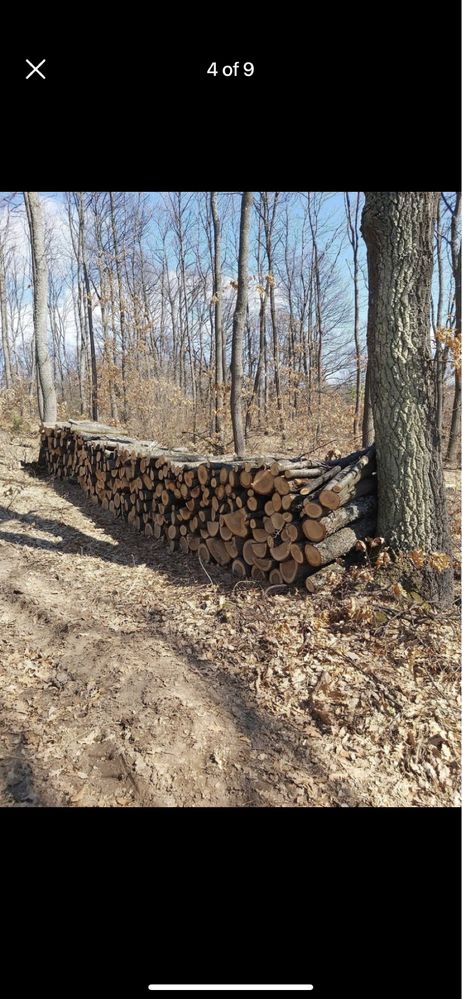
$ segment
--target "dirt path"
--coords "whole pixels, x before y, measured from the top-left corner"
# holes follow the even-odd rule
[[[4,443],[1,483],[0,536],[0,643],[3,678],[1,700],[1,804],[32,805],[251,805],[308,803],[313,789],[311,776],[286,752],[281,759],[281,735],[285,743],[287,735],[276,728],[265,732],[233,687],[174,651],[158,633],[155,610],[140,616],[138,603],[130,598],[144,583],[146,544],[122,531],[119,541],[95,523],[95,511],[85,513],[71,502],[82,502],[79,488],[65,485],[57,493],[50,485],[25,473],[18,465],[23,452]],[[169,584],[152,567],[152,592]],[[329,803],[329,796],[316,792],[317,804]],[[103,526],[107,516],[97,510],[96,518]]]
[[[71,805],[86,806],[210,806],[424,804],[439,803],[412,778],[406,779],[382,756],[359,765],[356,746],[347,752],[344,743],[322,733],[305,714],[282,700],[276,711],[266,709],[261,666],[254,667],[251,681],[245,674],[246,663],[229,640],[229,671],[213,651],[213,640],[225,642],[227,617],[244,611],[228,603],[229,580],[219,593],[195,562],[127,532],[127,528],[87,502],[78,487],[42,480],[21,469],[21,460],[36,458],[36,438],[21,438],[14,444],[0,431],[0,658],[2,679],[0,697],[0,804],[15,806]],[[325,676],[314,655],[315,685]],[[261,649],[271,651],[271,635],[261,635]],[[199,640],[202,629],[209,636],[202,655]],[[254,626],[252,618],[243,628],[250,634]]]

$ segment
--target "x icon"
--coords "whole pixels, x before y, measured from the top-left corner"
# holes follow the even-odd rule
[[[30,60],[26,59],[26,63],[32,67],[32,71],[26,76],[26,80],[36,73],[44,79],[46,78],[44,74],[40,72],[40,67],[44,64],[46,60],[44,58],[36,67]]]

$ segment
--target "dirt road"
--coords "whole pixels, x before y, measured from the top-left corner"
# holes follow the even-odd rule
[[[1,672],[0,713],[0,804],[15,806],[339,806],[382,804],[435,804],[452,802],[452,790],[442,791],[437,777],[433,788],[397,772],[392,759],[360,760],[351,745],[337,756],[333,749],[335,732],[324,734],[299,705],[295,711],[283,697],[275,709],[265,697],[262,669],[252,661],[249,675],[244,656],[238,656],[227,625],[246,609],[235,601],[231,582],[216,569],[211,583],[199,565],[182,555],[168,555],[160,543],[147,542],[86,501],[78,487],[42,479],[21,468],[21,462],[37,456],[37,437],[20,437],[14,442],[0,431],[0,650]],[[226,669],[218,646],[228,641],[230,669]],[[265,634],[259,634],[260,650],[265,650]]]

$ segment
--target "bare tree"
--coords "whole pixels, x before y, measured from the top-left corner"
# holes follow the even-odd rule
[[[262,219],[268,268],[267,283],[269,289],[270,311],[272,331],[274,374],[274,380],[278,413],[279,428],[284,438],[285,431],[283,406],[280,382],[279,341],[276,318],[274,264],[274,230],[276,213],[279,197],[279,192],[275,192],[271,203],[269,192],[260,192],[259,211]]]
[[[238,283],[236,304],[234,316],[233,327],[231,368],[231,412],[235,450],[237,455],[243,455],[245,448],[244,425],[242,407],[243,372],[243,339],[246,317],[248,294],[248,264],[249,236],[253,195],[252,191],[242,193],[241,208],[238,269]]]
[[[213,293],[215,317],[215,431],[219,438],[223,444],[223,336],[222,313],[221,264],[221,225],[218,211],[217,198],[217,192],[211,192],[210,199],[214,233],[214,274]]]
[[[444,275],[442,240],[443,235],[442,231],[440,199],[438,199],[435,232],[436,255],[438,282],[438,293],[436,315],[434,315],[433,298],[432,299],[432,315],[433,325],[436,335],[435,358],[435,403],[437,428],[440,435],[442,431],[443,407],[443,394],[445,363],[445,354],[447,358],[448,349],[444,348],[437,332],[443,328]]]
[[[452,572],[448,567],[442,572],[433,567],[427,555],[437,552],[450,553],[451,549],[439,437],[436,430],[431,358],[429,348],[431,281],[433,265],[432,240],[438,197],[435,193],[366,192],[362,221],[362,232],[367,246],[369,283],[368,346],[371,381],[371,394],[376,434],[379,504],[378,511],[378,530],[395,550],[421,549],[426,558],[421,574],[422,588],[427,597],[444,606],[452,601]]]
[[[461,192],[457,192],[454,207],[450,207],[446,199],[444,199],[447,206],[451,212],[451,263],[454,282],[455,322],[454,336],[460,346],[461,334],[461,251],[460,238]],[[461,379],[460,358],[455,353],[455,361],[454,376],[455,380],[453,405],[447,455],[447,460],[452,463],[456,461],[460,447],[460,421],[461,399]]]
[[[24,198],[29,227],[32,261],[34,292],[34,325],[36,361],[39,389],[38,395],[40,419],[47,424],[55,424],[57,415],[57,405],[52,366],[48,350],[47,329],[47,297],[48,273],[45,252],[44,225],[42,204],[38,192],[24,192]]]
[[[2,337],[3,364],[6,390],[10,388],[12,384],[12,374],[10,350],[7,300],[6,285],[6,272],[3,234],[0,235],[0,316]]]
[[[121,257],[119,250],[119,240],[117,232],[117,225],[115,205],[114,192],[109,192],[110,210],[113,243],[114,259],[117,281],[120,327],[121,353],[121,369],[122,383],[123,405],[122,419],[125,424],[128,419],[127,383],[126,374],[127,335],[126,324],[126,307],[123,287]]]
[[[85,215],[83,199],[83,192],[76,192],[76,200],[78,211],[78,240],[80,260],[83,272],[85,303],[87,315],[89,336],[92,378],[91,399],[92,419],[98,421],[98,387],[95,342],[93,319],[92,299],[86,250],[85,231]]]
[[[358,257],[359,239],[359,228],[358,224],[360,196],[358,191],[354,207],[352,207],[349,192],[345,192],[345,201],[348,238],[352,249],[353,261],[354,310],[354,333],[356,374],[355,393],[355,405],[353,427],[353,435],[356,441],[359,430],[360,398],[361,388],[361,364],[359,330],[359,261]]]

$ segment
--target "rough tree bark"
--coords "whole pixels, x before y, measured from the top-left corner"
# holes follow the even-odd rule
[[[274,373],[274,380],[278,413],[279,430],[284,441],[285,438],[285,428],[283,406],[280,382],[279,341],[276,317],[274,268],[273,251],[273,234],[279,193],[275,191],[271,209],[267,192],[261,192],[262,217],[265,237],[265,244],[268,267],[268,280],[272,334]]]
[[[354,306],[354,330],[356,374],[355,395],[355,406],[353,426],[353,435],[356,442],[359,430],[361,375],[360,340],[359,335],[359,262],[358,258],[359,244],[358,220],[360,196],[358,191],[356,195],[356,202],[353,211],[351,205],[349,192],[345,192],[345,198],[348,238],[352,248],[353,260]]]
[[[91,398],[92,420],[98,421],[98,390],[97,371],[93,317],[92,303],[90,283],[86,258],[85,233],[85,220],[83,200],[83,192],[77,192],[76,199],[78,208],[79,234],[78,240],[80,249],[80,257],[83,271],[85,295],[85,301],[87,313],[90,347],[92,381],[91,388]]]
[[[461,335],[461,251],[459,231],[461,208],[461,193],[457,192],[456,201],[451,220],[451,259],[454,282],[455,312],[455,337],[460,341]],[[460,448],[461,375],[460,366],[455,366],[454,375],[455,381],[452,413],[447,455],[448,462],[454,463],[457,459]]]
[[[121,265],[119,253],[115,207],[113,192],[109,192],[111,222],[112,228],[114,258],[117,280],[119,304],[120,329],[121,351],[121,369],[122,385],[123,407],[122,419],[125,424],[128,420],[128,406],[127,393],[126,370],[126,314],[123,287]]]
[[[438,198],[435,238],[436,236],[436,254],[438,274],[438,293],[436,319],[433,327],[437,330],[443,328],[443,307],[444,285],[444,275],[440,202]],[[436,415],[438,431],[441,436],[442,430],[443,414],[444,366],[443,345],[437,337],[435,351],[435,397]]]
[[[217,192],[211,192],[211,209],[213,221],[214,237],[214,280],[213,284],[215,313],[215,431],[222,444],[223,442],[223,336],[221,282],[221,227],[217,203]]]
[[[369,283],[368,344],[372,404],[376,437],[378,480],[378,530],[395,550],[421,549],[426,553],[451,551],[440,445],[435,414],[431,357],[428,350],[432,269],[433,265],[432,240],[438,194],[424,192],[366,192],[362,221],[362,232],[367,246]],[[452,573],[450,569],[438,572],[426,563],[419,582],[426,597],[443,606],[451,603],[453,592]]]
[[[44,424],[55,424],[57,415],[57,404],[56,393],[53,378],[53,370],[48,350],[47,329],[47,308],[48,274],[45,252],[44,223],[41,201],[38,192],[24,192],[25,205],[29,224],[31,247],[34,288],[34,327],[36,351],[36,360],[38,380],[38,395],[40,416]]]
[[[234,314],[233,325],[231,369],[231,412],[235,450],[237,455],[244,455],[245,445],[244,425],[242,407],[242,388],[243,374],[242,351],[248,295],[248,254],[250,225],[253,196],[253,192],[244,192],[242,196],[241,207],[238,272],[238,284],[236,305]]]
[[[8,321],[8,313],[6,289],[6,274],[4,252],[2,244],[0,241],[0,314],[2,337],[3,365],[4,369],[5,385],[7,390],[11,387],[13,379],[12,374],[10,351]]]

